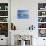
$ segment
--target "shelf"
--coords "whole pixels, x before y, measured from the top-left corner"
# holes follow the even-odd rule
[[[40,11],[46,11],[46,10],[37,10]]]
[[[41,37],[46,37],[46,3],[39,3],[38,6],[38,36]]]
[[[7,22],[0,22],[1,23],[9,23]]]
[[[37,22],[40,23],[46,23],[46,22]]]
[[[37,28],[40,29],[46,29],[46,28]]]
[[[7,10],[0,10],[1,11],[9,11]]]
[[[44,16],[37,16],[40,17],[46,17],[46,15],[42,15]]]
[[[0,16],[1,17],[9,17],[7,16]]]

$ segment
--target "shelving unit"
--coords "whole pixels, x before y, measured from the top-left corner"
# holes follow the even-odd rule
[[[8,3],[0,3],[0,35],[5,35],[5,37],[8,37]]]
[[[38,27],[39,37],[46,37],[46,3],[38,3]]]

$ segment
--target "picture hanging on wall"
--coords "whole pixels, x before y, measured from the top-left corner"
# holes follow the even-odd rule
[[[20,19],[28,19],[29,17],[29,11],[27,10],[17,10],[17,18]]]

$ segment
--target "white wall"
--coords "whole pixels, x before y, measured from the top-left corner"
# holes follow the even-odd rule
[[[18,30],[20,29],[21,30],[25,30],[26,28],[24,27],[29,27],[30,25],[34,25],[35,27],[36,30],[38,26],[37,22],[38,24],[38,17],[37,19],[38,13],[38,3],[42,2],[41,3],[43,2],[44,4],[46,1],[46,0],[11,0],[11,22],[14,23],[14,24]],[[19,10],[24,9],[30,10],[29,11],[29,19],[17,19],[17,10],[21,9]]]
[[[37,35],[38,36],[38,30],[37,30],[37,27],[38,27],[38,18],[37,17],[38,17],[38,3],[46,3],[46,0],[11,0],[11,22],[14,23],[14,25],[17,27],[17,29],[20,29],[20,30],[25,30],[25,26],[28,26],[33,24],[35,26],[35,32],[37,33],[34,36],[36,36]],[[28,9],[29,11],[30,18],[28,20],[19,20],[19,19],[17,19],[17,11],[18,9]],[[38,37],[35,38],[35,37],[33,38],[33,46],[42,46],[42,45],[38,45],[44,41],[42,40],[43,38],[38,38]],[[17,31],[17,30],[16,31]],[[18,31],[19,32],[19,31]],[[39,43],[39,44],[38,43]]]
[[[35,24],[33,23],[37,23],[37,12],[36,14],[37,10],[37,2],[29,0],[11,0],[11,19],[12,21],[10,22],[14,23],[18,30],[18,26],[21,30],[21,27],[24,31],[25,27],[25,26],[29,26],[33,24],[34,25],[35,25],[35,28],[37,24]],[[17,19],[17,10],[20,10],[18,9],[23,9],[21,10],[25,9],[29,10],[29,19]],[[33,4],[34,4],[34,5],[33,6]],[[13,20],[13,18],[14,18],[14,19]],[[35,22],[35,20],[36,20],[36,21]]]

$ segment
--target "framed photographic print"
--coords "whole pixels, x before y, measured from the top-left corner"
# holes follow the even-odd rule
[[[29,11],[27,10],[17,10],[17,18],[20,19],[28,19],[29,17]]]

